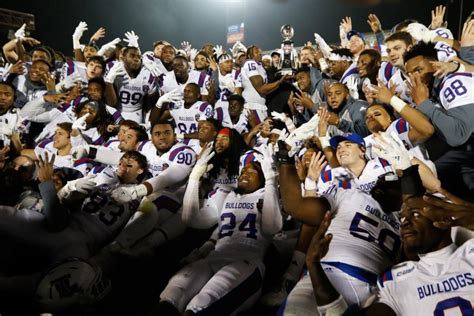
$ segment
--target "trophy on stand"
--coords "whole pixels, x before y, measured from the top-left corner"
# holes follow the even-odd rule
[[[281,27],[280,33],[283,38],[283,40],[281,44],[280,55],[281,56],[279,65],[278,66],[279,72],[282,76],[285,75],[293,75],[297,65],[297,61],[298,55],[296,50],[294,47],[292,39],[294,35],[294,30],[292,26],[288,24],[286,24]]]

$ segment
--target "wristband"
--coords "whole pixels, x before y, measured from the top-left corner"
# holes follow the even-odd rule
[[[466,70],[465,66],[461,63],[457,61],[451,61],[452,63],[457,64],[457,68],[451,73],[461,72],[465,72]]]
[[[315,191],[317,187],[316,182],[316,181],[307,176],[305,179],[304,185],[304,189],[308,191]]]
[[[394,94],[390,100],[390,104],[399,114],[402,110],[407,104],[402,100],[396,96]]]
[[[184,134],[176,134],[176,138],[179,140],[183,140],[184,138]]]
[[[321,136],[323,137],[319,137],[319,140],[321,144],[321,148],[323,149],[327,147],[331,147],[329,140],[329,137],[327,136]]]
[[[349,307],[342,296],[339,296],[335,301],[329,304],[322,306],[318,306],[317,308],[319,312],[320,315],[331,316],[342,315],[347,308]]]

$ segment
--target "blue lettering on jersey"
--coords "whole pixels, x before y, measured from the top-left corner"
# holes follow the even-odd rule
[[[463,274],[459,274],[437,283],[423,285],[417,288],[418,294],[420,300],[426,297],[433,295],[455,291],[461,288],[472,285],[474,284],[473,276],[469,273],[465,273]]]
[[[225,208],[234,209],[253,209],[254,207],[254,203],[246,203],[242,202],[238,203],[231,202],[227,202],[225,205]]]

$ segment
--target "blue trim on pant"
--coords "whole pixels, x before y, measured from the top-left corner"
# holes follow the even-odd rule
[[[340,262],[324,262],[322,261],[321,263],[336,267],[337,268],[349,275],[357,279],[370,284],[376,284],[378,276],[377,275],[373,273],[358,267],[347,264]]]

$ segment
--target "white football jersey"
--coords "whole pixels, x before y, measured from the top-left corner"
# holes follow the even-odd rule
[[[340,262],[347,265],[354,266],[377,275],[393,264],[401,243],[399,235],[399,229],[400,225],[398,217],[393,213],[385,213],[381,208],[378,202],[374,200],[370,194],[357,189],[343,189],[335,187],[323,195],[330,202],[333,218],[327,232],[333,235],[327,254],[322,258],[321,263],[329,263]]]
[[[386,304],[398,315],[472,315],[474,304],[474,239],[470,239],[458,248],[453,244],[437,251],[421,255],[419,262],[409,261],[394,266],[380,277],[378,282],[380,302]]]
[[[166,93],[176,89],[182,96],[185,86],[189,83],[195,83],[200,87],[200,91],[201,95],[208,95],[209,82],[210,78],[206,72],[202,72],[194,70],[191,70],[188,75],[188,80],[183,84],[177,83],[175,75],[173,71],[166,73],[163,77],[163,84],[161,88],[162,92]]]
[[[375,185],[379,177],[379,176],[395,172],[389,162],[384,159],[378,157],[374,159],[368,160],[364,169],[359,177],[356,177],[349,169],[342,167],[338,167],[333,169],[327,165],[322,171],[317,184],[318,192],[325,194],[326,191],[330,190],[334,187],[345,189],[358,189],[364,192],[369,193]]]
[[[243,110],[241,114],[240,113],[239,120],[234,124],[232,121],[228,111],[228,102],[220,102],[216,103],[214,111],[214,118],[221,123],[222,126],[225,127],[236,129],[240,134],[244,134],[248,132],[248,119]]]
[[[447,62],[451,60],[456,57],[457,57],[457,53],[456,52],[451,46],[444,42],[436,42],[435,44],[435,48],[438,52],[437,54],[438,60],[443,62]],[[453,40],[454,38],[452,33],[449,29],[445,28],[438,28],[434,30],[438,36],[448,39],[449,39]]]
[[[339,82],[345,84],[348,82],[349,78],[354,77],[359,78],[359,76],[357,66],[357,62],[353,62],[343,74]]]
[[[253,86],[250,78],[254,76],[261,76],[265,85],[268,81],[266,72],[261,63],[251,59],[247,59],[241,69],[241,76],[242,86],[243,90],[242,95],[247,103],[255,103],[265,105],[265,97],[262,97]]]
[[[176,164],[183,168],[191,170],[195,163],[196,159],[196,153],[189,147],[181,143],[177,143],[170,148],[167,152],[160,156],[158,155],[155,147],[151,141],[148,140],[143,142],[138,146],[137,151],[138,151],[147,157],[148,162],[149,170],[152,173],[153,177],[158,176],[161,172],[165,170],[173,164]]]
[[[232,72],[225,75],[222,75],[220,71],[218,71],[218,81],[219,85],[217,93],[218,93],[219,97],[217,101],[216,102],[216,106],[221,104],[224,103],[228,103],[227,99],[233,92],[229,90],[225,84],[223,83],[231,82],[235,88],[241,88],[242,86],[241,72],[239,68],[239,70],[233,69]]]
[[[100,246],[105,246],[100,244],[110,242],[113,237],[123,228],[137,209],[139,204],[139,200],[134,200],[120,206],[110,198],[110,193],[121,184],[119,182],[112,169],[107,168],[106,174],[98,175],[97,181],[104,180],[108,177],[110,181],[100,181],[94,190],[88,196],[83,203],[80,212],[72,212],[71,217],[72,225],[79,225],[84,232],[89,236],[94,243],[99,243]]]
[[[410,154],[427,164],[431,167],[433,164],[429,159],[428,153],[426,149],[423,144],[415,145],[410,141],[409,136],[409,132],[411,128],[408,122],[404,118],[399,118],[391,123],[387,129],[386,129],[385,133],[390,134],[396,134],[403,143]],[[364,139],[366,145],[366,149],[365,154],[368,159],[373,159],[377,157],[372,148],[375,143],[373,135],[367,135]]]
[[[14,130],[17,126],[21,119],[20,118],[19,110],[20,109],[12,108],[2,115],[0,115],[0,125],[3,125],[8,126],[8,129]],[[10,144],[10,138],[6,135],[2,133],[0,133],[0,141],[3,141],[3,145],[0,147],[6,146]]]
[[[397,68],[397,69],[393,75],[390,79],[388,83],[388,88],[393,88],[391,87],[395,86],[395,91],[398,96],[403,100],[409,104],[414,104],[414,103],[409,93],[409,89],[407,84],[408,76],[406,76],[402,70],[401,70]]]
[[[255,257],[252,259],[262,259],[267,246],[269,242],[269,236],[263,235],[261,227],[263,199],[265,190],[263,188],[249,194],[238,194],[233,191],[229,192],[223,201],[213,199],[214,194],[206,200],[207,205],[212,205],[220,211],[218,223],[218,237],[215,248],[215,252],[233,252],[252,253]]]
[[[175,130],[177,134],[187,134],[194,133],[198,131],[198,121],[213,117],[213,108],[209,103],[201,101],[197,101],[192,105],[188,108],[183,107],[185,106],[178,107],[174,104],[170,104],[170,113],[176,124],[176,128]]]
[[[213,190],[221,189],[229,191],[236,189],[238,180],[238,175],[230,177],[227,173],[226,169],[221,167],[219,170],[219,173],[216,179],[210,179],[213,183]],[[240,159],[239,168],[239,175],[243,168],[248,164],[255,161],[257,153],[253,150],[250,150],[241,155]]]
[[[457,72],[448,75],[444,77],[442,82],[439,87],[439,95],[441,103],[444,109],[449,110],[461,106],[474,103],[474,73],[468,72],[461,73]]]
[[[378,79],[379,79],[383,82],[385,86],[387,86],[389,81],[398,69],[398,68],[389,62],[382,62],[378,72]]]
[[[54,141],[51,139],[46,139],[41,142],[35,147],[34,151],[37,157],[45,157],[45,153],[47,152],[49,157],[51,158],[53,154],[56,155],[53,166],[55,168],[67,167],[68,168],[73,168],[74,164],[74,161],[71,155],[60,156],[57,152],[57,149],[53,147]]]
[[[142,124],[142,117],[136,118],[139,117],[132,116],[126,117],[128,113],[136,113],[142,111],[144,97],[147,95],[151,95],[157,91],[158,79],[152,75],[146,67],[142,66],[137,76],[134,79],[128,78],[129,82],[124,84],[124,76],[119,76],[115,79],[114,84],[116,88],[118,101],[117,108],[121,110],[124,117],[135,121]]]
[[[60,81],[64,80],[68,77],[73,78],[73,76],[78,76],[83,85],[87,86],[88,84],[87,72],[86,70],[87,68],[85,62],[79,62],[70,60],[63,64],[63,65],[60,76]]]

